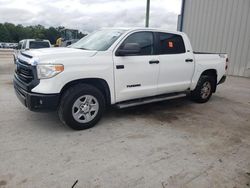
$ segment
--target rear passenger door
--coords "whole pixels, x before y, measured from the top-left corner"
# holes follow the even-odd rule
[[[191,81],[192,76],[194,71],[194,64],[193,55],[191,52],[187,52],[185,46],[182,36],[177,34],[165,33],[161,32],[157,32],[158,50],[158,57],[160,62],[159,64],[160,68],[159,72],[158,83],[157,94],[161,94],[173,92],[177,92],[186,90],[190,87]]]

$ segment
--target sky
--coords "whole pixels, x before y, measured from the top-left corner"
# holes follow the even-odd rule
[[[0,23],[8,22],[16,24],[31,25],[35,25],[40,24],[46,27],[53,26],[53,27],[62,26],[73,29],[77,29],[84,32],[85,31],[89,32],[104,27],[143,27],[145,24],[145,18],[146,0],[0,0]],[[151,0],[150,7],[150,19],[149,23],[150,27],[161,28],[172,30],[176,30],[177,24],[177,18],[180,13],[181,7],[181,0]]]

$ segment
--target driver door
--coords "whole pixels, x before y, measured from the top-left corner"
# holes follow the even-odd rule
[[[140,52],[136,54],[129,54],[121,56],[117,55],[114,51],[114,58],[113,56],[114,64],[115,86],[116,102],[119,102],[133,99],[146,97],[155,95],[157,91],[157,80],[159,72],[159,64],[158,57],[155,53],[155,49],[154,45],[155,39],[153,32],[147,31],[140,32],[136,32],[129,35],[122,43],[117,49],[122,49],[126,43],[135,43],[139,44]]]

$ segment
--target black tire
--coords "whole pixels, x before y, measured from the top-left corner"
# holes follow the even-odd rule
[[[61,99],[60,105],[58,110],[58,114],[60,119],[62,122],[70,127],[75,130],[81,130],[90,128],[97,124],[98,121],[100,120],[105,109],[105,99],[102,93],[96,88],[90,85],[86,84],[78,84],[74,86],[73,86],[66,91],[63,95]],[[85,115],[83,119],[83,120],[78,119],[78,121],[74,118],[74,109],[73,104],[74,106],[76,102],[80,100],[82,96],[91,96],[98,102],[98,109],[95,116],[91,121],[87,122],[78,122],[80,121],[85,121]],[[82,109],[82,105],[81,108],[77,109],[77,113],[79,111],[78,110]],[[85,113],[82,110],[81,113]]]
[[[195,89],[191,93],[191,99],[196,102],[200,103],[204,103],[208,101],[212,95],[213,92],[216,86],[215,80],[212,76],[202,75],[199,80]],[[204,95],[204,85],[208,85],[205,87],[209,88],[208,86],[210,85],[210,90],[206,93],[208,94]]]

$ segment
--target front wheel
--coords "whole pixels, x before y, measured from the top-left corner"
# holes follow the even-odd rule
[[[96,88],[90,85],[84,84],[79,84],[72,87],[65,92],[61,100],[61,103],[58,112],[61,121],[66,124],[73,129],[77,130],[81,130],[89,128],[94,126],[100,119],[102,115],[105,108],[105,100],[101,92]]]
[[[207,102],[210,98],[214,90],[214,87],[216,87],[214,78],[213,77],[204,75],[205,76],[201,76],[194,91],[191,92],[191,99],[199,103],[203,103]]]

